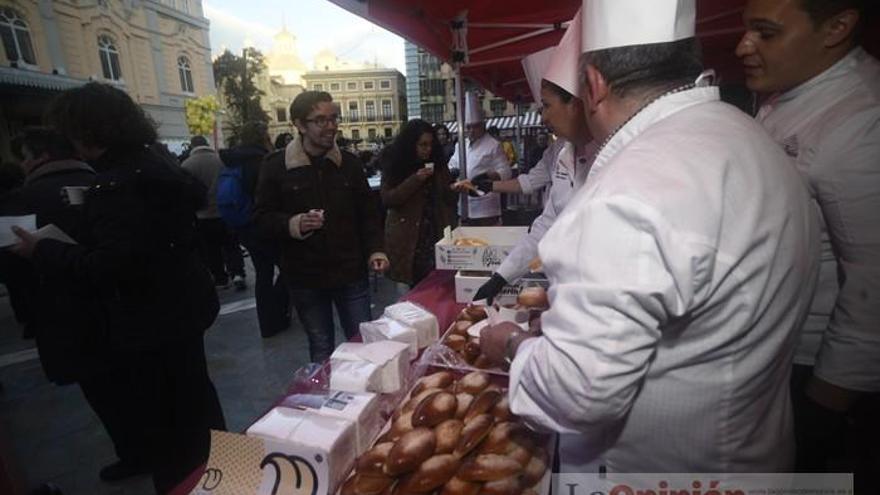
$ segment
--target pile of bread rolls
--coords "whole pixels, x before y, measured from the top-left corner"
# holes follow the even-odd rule
[[[494,366],[481,351],[479,338],[469,335],[468,329],[475,324],[487,318],[487,314],[484,308],[480,306],[469,305],[461,311],[444,338],[443,343],[462,357],[467,364],[480,369],[488,369]]]
[[[530,431],[510,413],[505,390],[490,383],[489,375],[477,370],[456,380],[454,373],[443,371],[421,378],[393,417],[390,428],[379,438],[374,446],[357,459],[355,471],[342,487],[340,495],[403,495],[432,493],[438,495],[536,495],[536,487],[544,477],[549,463],[545,438]]]
[[[459,314],[445,335],[443,343],[461,356],[466,363],[478,369],[497,369],[506,372],[509,367],[505,364],[496,368],[481,351],[479,338],[469,334],[468,329],[475,324],[487,318],[487,314],[484,306],[467,305]],[[546,291],[543,287],[525,287],[517,297],[517,307],[530,310],[530,328],[534,320],[540,319],[540,312],[548,308],[548,301]]]

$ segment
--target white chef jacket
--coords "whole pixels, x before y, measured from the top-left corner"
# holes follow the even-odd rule
[[[538,243],[548,230],[566,205],[573,193],[583,185],[589,172],[590,160],[596,150],[596,145],[592,143],[586,147],[577,148],[572,143],[559,139],[564,144],[557,156],[556,165],[549,167],[552,171],[552,180],[547,199],[543,211],[533,222],[528,232],[517,244],[504,260],[496,272],[509,282],[517,280],[529,271],[529,263],[538,256]]]
[[[563,139],[556,139],[546,148],[541,158],[527,173],[518,175],[516,178],[520,185],[521,192],[525,194],[531,194],[550,184],[556,167],[558,156],[567,141]]]
[[[502,180],[510,179],[512,173],[507,157],[500,143],[487,133],[474,142],[466,141],[467,149],[467,179],[472,179],[481,174],[493,171],[498,173]],[[479,197],[468,196],[468,217],[476,219],[497,216],[501,215],[500,193],[489,193]],[[454,153],[449,162],[449,168],[460,168],[459,148],[457,146]]]
[[[543,336],[522,343],[511,366],[509,395],[512,411],[537,427],[559,431],[562,469],[568,472],[590,472],[602,463],[611,472],[772,472],[789,470],[793,463],[793,435],[789,391],[790,366],[798,329],[806,315],[818,268],[818,223],[807,192],[789,159],[751,117],[720,101],[717,87],[701,87],[665,96],[646,107],[617,132],[595,159],[587,180],[539,244],[539,253],[550,282],[550,308],[542,317]]]
[[[758,119],[794,160],[822,214],[821,264],[819,284],[795,356],[796,364],[815,365],[814,374],[826,381],[847,389],[880,392],[880,62],[860,48],[856,48],[840,61],[819,75],[797,87],[770,100],[759,112]]]

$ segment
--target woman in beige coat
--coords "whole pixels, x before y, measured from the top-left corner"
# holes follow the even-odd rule
[[[441,147],[430,124],[417,118],[405,124],[397,138],[384,155],[381,162],[382,172],[381,198],[388,211],[386,219],[385,240],[386,251],[391,263],[389,278],[414,286],[434,269],[434,244],[441,238],[444,227],[455,222],[454,210],[457,194],[449,189],[449,185],[452,181]]]

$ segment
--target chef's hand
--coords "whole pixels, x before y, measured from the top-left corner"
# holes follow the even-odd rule
[[[488,173],[484,173],[478,175],[471,180],[472,184],[478,189],[486,193],[493,192],[493,181],[490,177]]]
[[[317,230],[323,227],[324,221],[323,211],[319,210],[312,210],[302,214],[300,218],[300,232],[304,234],[310,231]]]
[[[512,359],[520,343],[530,337],[526,333],[521,330],[519,326],[511,322],[502,322],[497,325],[485,327],[480,334],[480,346],[482,354],[492,363],[497,365],[504,364],[508,355]]]
[[[508,282],[500,275],[497,272],[492,274],[489,280],[480,287],[474,295],[473,300],[477,301],[485,299],[488,304],[492,304],[494,299]]]
[[[35,248],[40,239],[23,229],[17,226],[12,226],[13,233],[19,238],[19,242],[10,248],[10,251],[19,256],[27,259],[31,259]]]

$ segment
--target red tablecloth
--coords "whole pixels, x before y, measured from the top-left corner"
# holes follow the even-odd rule
[[[435,270],[427,277],[399,300],[408,301],[419,304],[429,310],[437,317],[441,334],[452,323],[464,305],[455,302],[454,271],[445,271]],[[195,470],[170,493],[170,495],[186,495],[191,492],[203,475],[205,466],[203,465]],[[302,384],[292,383],[288,389],[288,393],[304,392]],[[275,402],[272,407],[279,405],[286,397],[280,397]]]

